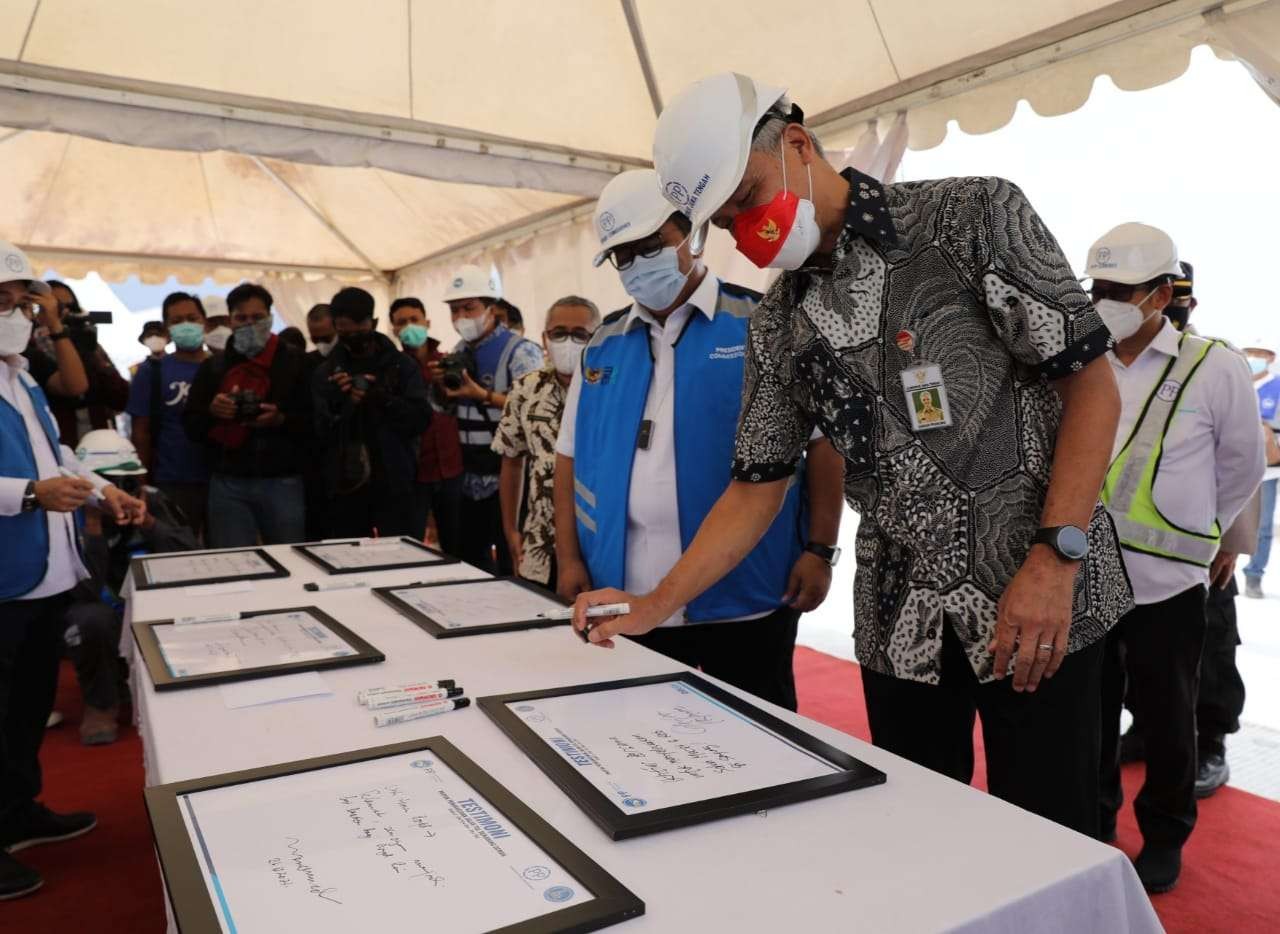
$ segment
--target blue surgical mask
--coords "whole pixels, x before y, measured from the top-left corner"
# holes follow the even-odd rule
[[[402,328],[398,336],[402,344],[408,348],[415,349],[420,347],[427,342],[428,334],[428,327],[418,324],[409,324]]]
[[[645,308],[655,311],[662,311],[673,305],[688,280],[688,274],[680,271],[676,247],[666,247],[653,257],[636,256],[631,264],[619,273],[625,289],[632,298]]]
[[[1248,361],[1252,374],[1256,376],[1267,372],[1269,365],[1268,361],[1264,358],[1253,356],[1248,356]]]
[[[189,322],[184,322],[169,326],[169,336],[179,350],[186,351],[198,350],[204,344],[204,328],[202,324]]]
[[[233,345],[240,354],[247,357],[254,357],[262,352],[270,338],[272,321],[271,317],[265,317],[255,322],[235,328],[233,332]]]

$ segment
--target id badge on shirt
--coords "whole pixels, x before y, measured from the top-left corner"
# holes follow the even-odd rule
[[[952,426],[952,418],[940,366],[923,361],[918,361],[900,373],[903,386],[907,410],[910,416],[913,430],[918,432]]]

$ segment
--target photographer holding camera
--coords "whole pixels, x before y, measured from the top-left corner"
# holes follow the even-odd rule
[[[544,365],[541,347],[498,323],[495,306],[500,294],[496,273],[491,276],[472,264],[459,268],[443,298],[450,308],[453,324],[462,339],[454,351],[432,367],[433,381],[438,381],[446,398],[457,403],[457,415],[464,465],[460,557],[475,566],[506,575],[512,573],[512,562],[503,531],[498,491],[501,456],[490,449],[506,400],[506,394],[516,380]]]
[[[97,340],[97,325],[111,323],[111,312],[87,312],[82,309],[75,294],[69,286],[57,280],[50,280],[48,284],[58,304],[61,322],[69,341],[81,359],[88,385],[81,394],[59,394],[56,389],[49,403],[58,424],[61,442],[73,448],[87,431],[115,427],[115,417],[126,409],[130,386]]]
[[[329,305],[338,343],[312,378],[316,429],[328,496],[327,536],[336,537],[409,535],[420,539],[423,530],[414,528],[412,499],[417,471],[419,437],[431,421],[431,410],[420,368],[387,337],[375,331],[374,297],[360,288],[348,287],[335,294]]]
[[[241,283],[227,297],[233,335],[224,352],[204,360],[195,376],[183,418],[188,437],[207,446],[210,472],[207,541],[213,548],[255,545],[294,542],[304,539],[304,490],[302,474],[312,433],[310,389],[305,379],[303,355],[271,334],[273,296],[256,283]]]

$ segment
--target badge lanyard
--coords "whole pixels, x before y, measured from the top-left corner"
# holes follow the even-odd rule
[[[912,331],[904,329],[896,335],[895,342],[899,349],[913,357],[912,362],[900,372],[907,412],[914,431],[919,432],[952,426],[952,420],[944,380],[939,366],[928,361],[919,354],[916,335]]]

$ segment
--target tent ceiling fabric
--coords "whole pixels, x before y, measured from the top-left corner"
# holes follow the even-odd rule
[[[0,128],[0,159],[0,234],[60,263],[152,278],[191,268],[228,280],[254,270],[376,280],[478,241],[494,247],[493,230],[515,229],[527,237],[529,217],[582,226],[581,198],[594,196],[613,173],[648,160],[655,108],[635,44],[642,41],[652,67],[654,97],[668,101],[691,80],[729,68],[787,85],[829,146],[847,147],[905,111],[909,146],[922,149],[940,144],[952,119],[970,133],[1003,127],[1024,97],[1041,114],[1065,113],[1082,105],[1100,73],[1126,88],[1150,87],[1183,73],[1191,47],[1205,41],[1241,57],[1280,33],[1280,0],[983,0],[811,0],[802,16],[769,0],[550,0],[546,2],[405,0],[224,0],[212,5],[166,0],[10,0],[0,5]],[[1233,22],[1237,42],[1224,40]]]

